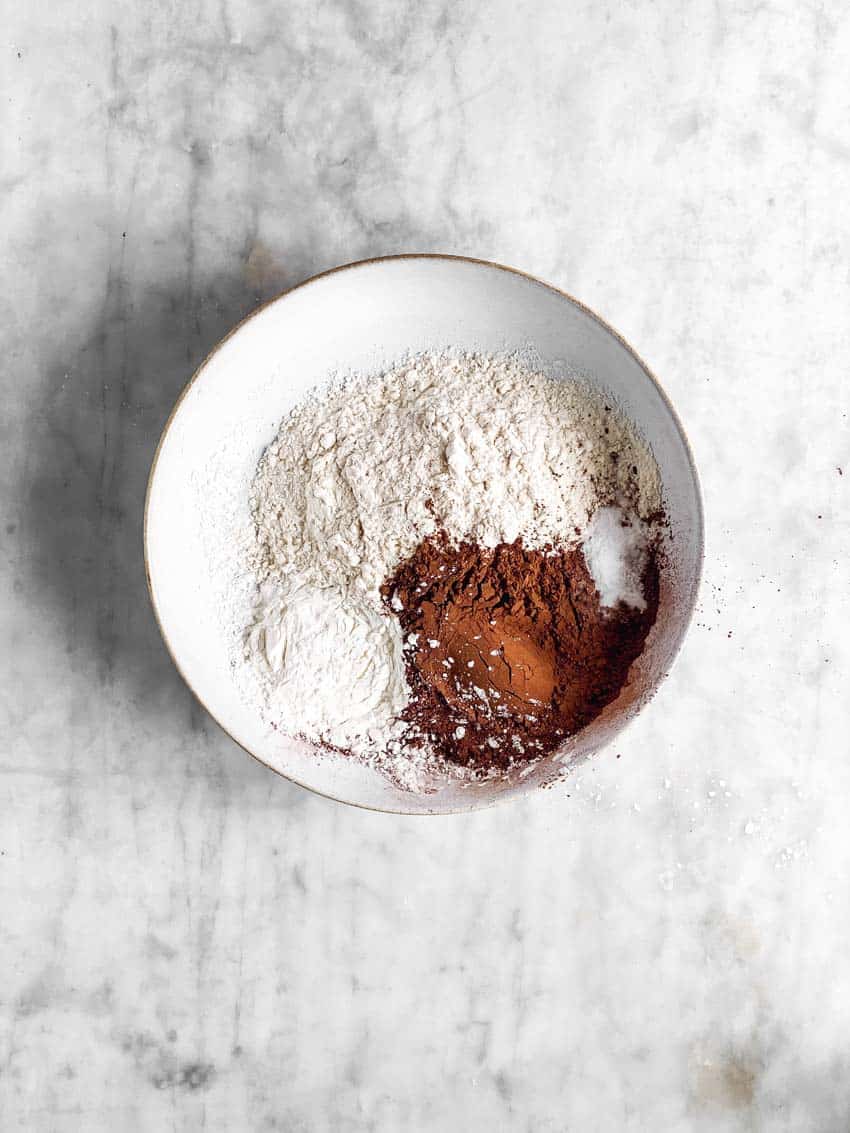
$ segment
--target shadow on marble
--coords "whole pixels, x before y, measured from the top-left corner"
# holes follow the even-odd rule
[[[234,276],[224,276],[192,291],[184,286],[150,287],[138,301],[118,275],[110,277],[102,316],[72,357],[57,356],[46,372],[45,397],[33,414],[23,535],[30,547],[38,620],[51,648],[65,655],[68,692],[78,709],[121,738],[110,758],[127,768],[140,751],[151,750],[156,767],[182,759],[188,772],[201,741],[205,757],[197,774],[216,774],[209,761],[231,760],[238,750],[194,699],[174,667],[162,643],[148,599],[143,562],[143,514],[147,477],[160,432],[183,386],[215,343],[257,304],[298,279],[278,278],[260,289],[234,265]],[[240,753],[246,774],[268,780],[270,773]],[[86,768],[87,752],[77,751],[80,768]]]

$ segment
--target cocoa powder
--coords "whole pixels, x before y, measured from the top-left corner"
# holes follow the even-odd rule
[[[658,605],[658,567],[651,553],[643,578],[646,610],[639,612],[622,605],[613,610],[604,608],[581,551],[525,549],[521,540],[487,549],[468,542],[453,546],[443,534],[425,540],[382,587],[383,599],[400,620],[405,636],[405,662],[411,697],[404,714],[410,743],[429,744],[447,760],[475,768],[499,767],[545,755],[589,722],[618,695],[656,617]]]

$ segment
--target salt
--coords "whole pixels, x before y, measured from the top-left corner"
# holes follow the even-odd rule
[[[642,586],[642,577],[647,564],[649,531],[636,515],[625,513],[619,506],[605,506],[597,509],[593,516],[583,547],[583,553],[589,570],[597,586],[603,607],[615,607],[621,603],[641,611],[646,609],[646,601]]]

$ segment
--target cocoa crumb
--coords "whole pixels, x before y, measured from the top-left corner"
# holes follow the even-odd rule
[[[430,744],[444,759],[475,768],[503,767],[543,756],[595,718],[619,693],[655,619],[658,606],[659,574],[654,555],[650,556],[643,580],[646,608],[642,613],[622,605],[613,610],[604,608],[580,550],[526,549],[520,540],[488,549],[467,542],[454,546],[441,534],[426,539],[381,588],[384,600],[398,616],[406,640],[405,661],[411,699],[402,716],[409,725],[409,743]]]

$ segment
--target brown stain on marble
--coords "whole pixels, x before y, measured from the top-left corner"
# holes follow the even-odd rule
[[[264,293],[271,287],[280,287],[284,285],[285,273],[283,265],[274,255],[268,247],[259,241],[254,241],[248,250],[242,265],[242,271],[246,284],[257,292]]]
[[[737,1052],[715,1058],[701,1057],[692,1060],[689,1073],[692,1107],[697,1110],[720,1109],[736,1111],[744,1110],[753,1105],[760,1068],[751,1058]]]

